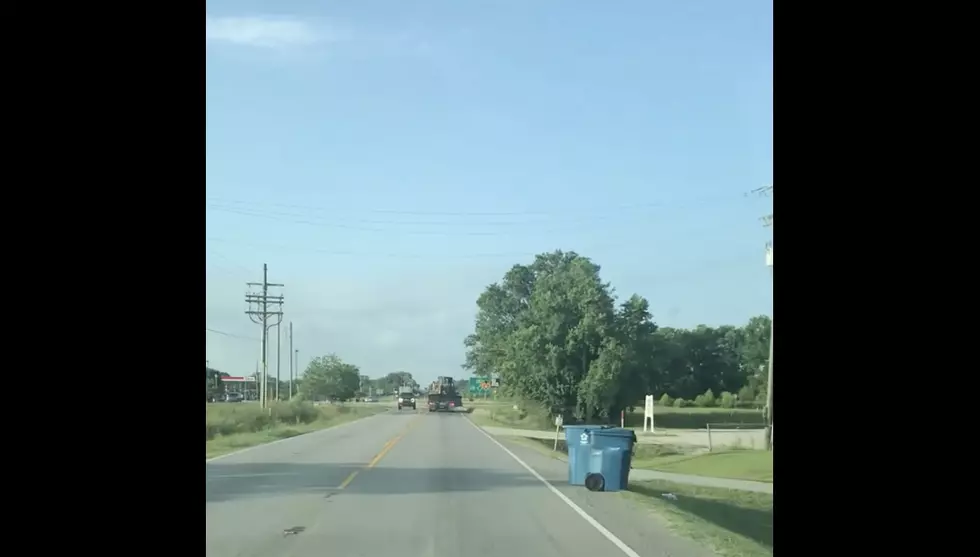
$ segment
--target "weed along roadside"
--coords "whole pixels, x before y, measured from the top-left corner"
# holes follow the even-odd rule
[[[246,404],[207,404],[206,423],[206,459],[211,458],[246,448],[334,426],[387,411],[387,406],[366,406],[344,405],[315,406],[310,403],[273,403],[268,410],[262,410],[258,405]]]

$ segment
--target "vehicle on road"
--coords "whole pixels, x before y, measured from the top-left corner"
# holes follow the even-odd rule
[[[462,407],[462,400],[461,396],[456,389],[453,378],[446,376],[440,376],[430,386],[428,390],[428,408],[429,412],[444,411],[453,411],[457,408]]]
[[[235,392],[230,392],[225,394],[224,398],[225,402],[242,402],[246,399],[244,397],[241,393]]]
[[[410,407],[414,410],[416,410],[416,399],[414,390],[412,387],[404,386],[398,389],[397,397],[398,409],[399,411],[404,407]]]

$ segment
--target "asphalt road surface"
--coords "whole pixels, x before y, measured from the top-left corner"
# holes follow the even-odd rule
[[[509,452],[459,414],[390,412],[327,430],[271,444],[207,462],[206,467],[206,556],[211,557],[395,557],[510,557],[518,555],[541,557],[638,557],[637,553],[568,498],[528,469]]]

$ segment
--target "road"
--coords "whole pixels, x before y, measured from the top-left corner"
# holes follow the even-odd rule
[[[650,539],[666,541],[666,535],[630,542],[638,527],[618,520],[620,534],[606,529],[592,507],[586,500],[577,502],[524,466],[514,454],[478,429],[464,415],[389,412],[326,430],[245,451],[206,463],[206,556],[213,557],[322,557],[327,554],[348,557],[436,557],[449,556],[508,557],[519,554],[540,557],[643,557],[667,554],[700,557],[703,552],[673,544],[651,549]],[[616,494],[592,494],[613,505]],[[647,544],[637,553],[629,544]]]

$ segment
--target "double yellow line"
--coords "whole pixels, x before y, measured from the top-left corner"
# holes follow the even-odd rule
[[[387,453],[419,422],[419,417],[415,417],[403,431],[385,443],[381,449],[365,467],[361,470],[356,470],[350,473],[338,487],[339,491],[345,489],[357,476],[363,470],[370,469],[376,466]]]

